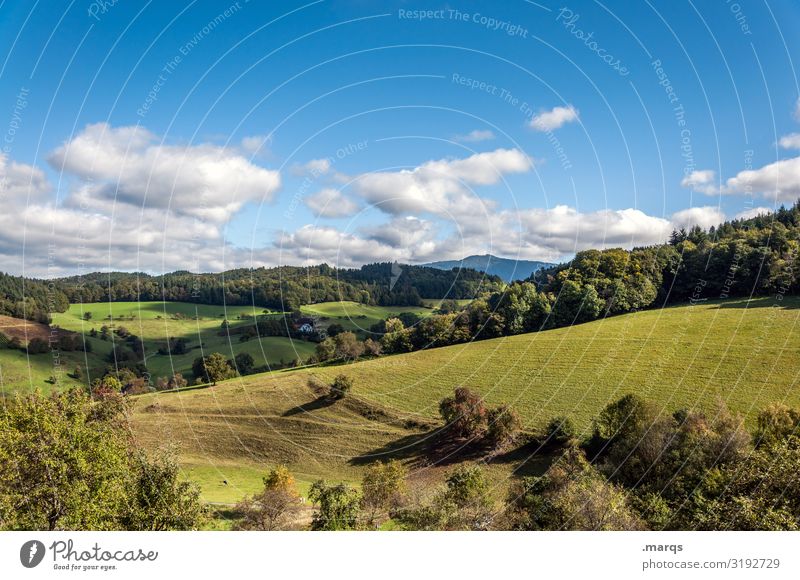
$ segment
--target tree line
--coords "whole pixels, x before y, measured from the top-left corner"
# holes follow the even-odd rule
[[[177,272],[156,276],[139,273],[97,273],[60,279],[55,281],[72,303],[119,301],[180,301],[204,304],[251,305],[287,312],[298,309],[301,305],[332,301],[351,301],[373,305],[420,306],[424,297],[444,296],[448,293],[455,298],[469,298],[482,291],[502,287],[500,278],[473,271],[443,271],[433,268],[403,265],[395,275],[398,267],[390,263],[365,265],[358,269],[340,269],[323,264],[307,267],[284,266],[272,268],[239,269],[215,274],[196,274],[188,272]]]
[[[445,300],[438,313],[423,318],[407,313],[372,327],[383,353],[390,354],[574,325],[609,316],[677,303],[697,303],[725,298],[772,295],[779,301],[800,291],[800,268],[796,263],[800,249],[800,203],[790,209],[782,208],[775,213],[744,220],[734,220],[706,230],[697,227],[673,232],[669,243],[630,250],[618,248],[580,251],[571,261],[537,273],[528,280],[510,284],[500,290],[485,292],[462,309]]]

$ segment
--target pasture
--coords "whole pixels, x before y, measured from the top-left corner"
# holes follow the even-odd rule
[[[540,429],[555,415],[568,415],[585,434],[591,429],[591,421],[606,404],[628,393],[637,393],[669,413],[682,407],[713,411],[721,401],[752,423],[755,413],[774,401],[800,406],[800,342],[797,338],[800,300],[786,297],[781,303],[770,299],[735,300],[638,312],[571,327],[375,359],[347,365],[301,369],[237,378],[209,388],[137,397],[134,420],[137,436],[149,444],[179,443],[183,468],[203,483],[204,497],[210,501],[232,502],[259,487],[261,476],[274,464],[287,464],[304,487],[319,476],[338,481],[357,481],[365,463],[392,457],[424,465],[425,447],[437,423],[438,402],[460,384],[481,392],[490,404],[508,403],[520,413],[526,430]],[[354,378],[353,397],[328,405],[308,388],[309,381],[330,382],[339,372]],[[515,470],[539,472],[546,457],[520,457],[513,461],[490,464],[499,482]],[[438,463],[422,469],[421,476],[444,466]]]

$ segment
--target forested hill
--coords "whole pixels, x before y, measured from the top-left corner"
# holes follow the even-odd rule
[[[0,273],[0,314],[46,323],[49,323],[49,312],[64,312],[69,306],[68,297],[60,289],[57,284]]]
[[[55,281],[72,302],[159,300],[192,302],[206,304],[250,305],[279,310],[294,310],[305,304],[345,300],[377,305],[421,305],[421,298],[440,298],[467,299],[482,293],[502,289],[502,279],[474,271],[449,272],[425,267],[380,263],[363,266],[359,269],[340,269],[325,265],[306,267],[285,266],[272,268],[240,269],[216,274],[196,274],[184,271],[155,276],[139,273],[97,273],[60,279]]]
[[[625,312],[657,305],[733,297],[797,294],[800,289],[800,201],[793,206],[749,219],[733,220],[707,230],[698,227],[673,232],[668,243],[625,251],[621,249],[580,251],[573,260],[543,272],[544,283],[538,283],[539,291],[583,305],[580,321],[587,305],[600,305],[589,309],[588,317]]]

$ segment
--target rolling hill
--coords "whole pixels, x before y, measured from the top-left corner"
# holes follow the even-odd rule
[[[364,462],[396,456],[425,466],[425,446],[437,422],[438,402],[460,384],[480,391],[491,404],[509,403],[521,414],[526,430],[538,429],[556,415],[569,415],[585,433],[591,428],[591,420],[608,403],[628,393],[637,393],[669,413],[679,408],[697,408],[712,412],[720,400],[752,423],[754,414],[776,400],[800,406],[800,340],[796,339],[800,315],[800,299],[788,297],[779,302],[772,299],[728,300],[639,312],[570,327],[369,360],[345,366],[320,367],[248,376],[219,384],[215,387],[137,397],[134,421],[137,437],[148,445],[166,441],[180,444],[182,465],[204,486],[204,497],[216,501],[233,501],[257,488],[265,470],[276,463],[286,463],[304,484],[318,477],[356,482]],[[352,399],[324,405],[307,383],[328,382],[341,372],[355,380]],[[501,479],[518,467],[536,470],[538,458],[493,466]]]
[[[517,280],[523,280],[528,278],[539,269],[553,266],[554,264],[543,262],[502,258],[488,254],[468,256],[461,260],[440,261],[423,264],[423,266],[444,270],[461,269],[472,269],[492,275],[498,276],[506,282]]]

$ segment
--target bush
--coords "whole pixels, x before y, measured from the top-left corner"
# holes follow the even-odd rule
[[[219,353],[213,353],[207,356],[195,359],[192,366],[192,370],[196,380],[201,383],[211,383],[214,385],[219,381],[229,379],[236,376],[236,372],[228,363],[225,357]]]
[[[255,366],[255,361],[252,355],[246,352],[242,352],[235,356],[232,366],[242,375],[250,374],[253,370]]]
[[[368,338],[363,342],[365,354],[369,356],[380,356],[382,352],[382,348],[380,342],[374,340],[370,338]]]
[[[313,502],[317,510],[313,515],[311,529],[332,531],[339,530],[353,530],[357,528],[360,499],[360,495],[358,491],[343,483],[336,485],[329,485],[323,480],[318,480],[312,484],[308,494],[309,499]]]
[[[181,479],[179,468],[173,456],[169,453],[159,452],[149,456],[140,449],[132,454],[131,467],[133,480],[131,498],[122,518],[122,529],[140,531],[197,530],[205,518],[204,507],[200,500],[200,488],[195,484]]]
[[[627,494],[619,487],[609,483],[588,462],[580,449],[571,446],[564,455],[550,467],[543,477],[527,477],[511,488],[507,506],[508,528],[519,530],[637,530],[644,528],[643,523],[628,503]]]
[[[461,466],[448,475],[445,488],[434,495],[430,503],[401,510],[395,516],[396,522],[405,529],[424,530],[487,530],[492,522],[492,502],[489,492],[490,486],[484,470],[477,466]]]
[[[767,446],[774,445],[786,440],[791,436],[798,433],[798,426],[800,426],[800,411],[788,407],[782,404],[773,404],[760,412],[757,418],[757,424],[754,439],[756,446]]]
[[[123,529],[152,530],[197,528],[201,520],[199,494],[194,486],[179,481],[177,464],[168,456],[158,453],[151,458],[134,446],[126,414],[128,408],[119,392],[103,391],[94,401],[79,388],[46,396],[39,393],[19,397],[0,408],[0,528],[11,530],[112,530]]]
[[[48,342],[38,337],[34,337],[28,342],[27,349],[27,353],[30,355],[41,354],[49,352],[50,348]]]
[[[348,361],[355,360],[364,353],[364,344],[358,341],[354,333],[348,331],[339,333],[333,338],[335,353],[335,358]]]
[[[362,481],[362,490],[361,507],[366,513],[366,521],[370,526],[375,525],[380,515],[386,515],[391,509],[400,505],[405,488],[405,479],[408,471],[396,460],[392,460],[386,463],[378,462],[371,465],[364,474]]]
[[[263,480],[264,485],[263,490],[251,497],[246,497],[237,506],[236,510],[242,513],[242,519],[235,524],[234,529],[239,530],[255,530],[270,531],[290,528],[295,521],[302,507],[302,501],[296,489],[294,478],[285,466],[278,466],[269,473]]]
[[[339,374],[335,378],[329,389],[329,395],[331,399],[338,400],[342,399],[351,391],[353,384],[353,379],[343,374]]]
[[[156,381],[156,390],[170,390],[179,389],[187,386],[188,382],[182,375],[181,373],[175,373],[171,378],[163,377],[159,377]]]
[[[487,429],[487,409],[480,395],[465,387],[459,387],[455,389],[454,396],[443,399],[438,407],[447,431],[456,437],[473,438],[481,437]]]
[[[550,420],[545,429],[544,438],[544,444],[553,447],[562,447],[567,445],[577,437],[577,430],[570,418],[563,416],[557,416]]]
[[[329,325],[327,329],[327,334],[331,337],[335,337],[339,334],[343,333],[345,330],[341,324],[337,323],[332,323],[334,324]]]
[[[486,433],[486,439],[488,443],[494,447],[498,448],[514,441],[521,427],[521,421],[518,414],[507,405],[502,405],[489,410],[487,417],[488,427]]]

